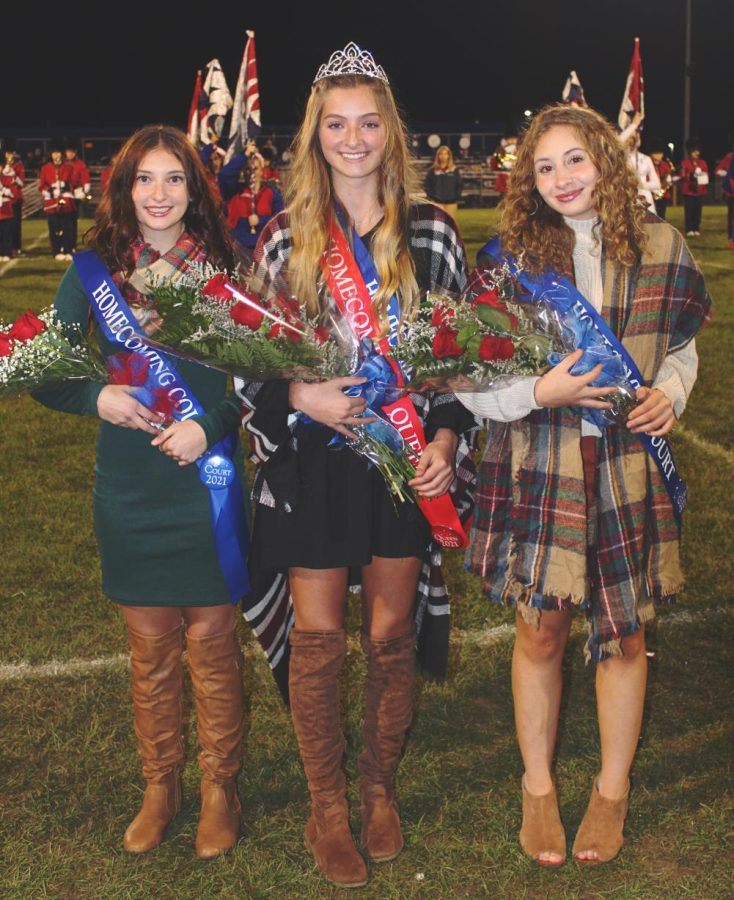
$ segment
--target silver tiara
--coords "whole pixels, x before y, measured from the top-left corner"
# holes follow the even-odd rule
[[[373,56],[369,51],[363,50],[353,42],[349,42],[343,50],[333,52],[326,64],[321,65],[313,81],[313,85],[324,78],[345,75],[359,75],[379,79],[389,85],[389,80],[383,68],[375,63]]]

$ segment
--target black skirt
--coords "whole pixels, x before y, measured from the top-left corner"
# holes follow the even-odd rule
[[[345,445],[337,449],[327,445],[335,433],[326,427],[298,425],[298,451],[283,447],[278,459],[266,464],[265,478],[269,485],[282,487],[286,480],[290,511],[256,504],[251,553],[251,562],[256,569],[284,570],[290,567],[325,568],[356,568],[369,564],[374,556],[390,558],[423,557],[431,536],[427,521],[414,502],[393,498],[378,470]]]

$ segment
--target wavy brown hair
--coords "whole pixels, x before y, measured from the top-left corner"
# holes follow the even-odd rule
[[[368,86],[373,93],[378,111],[385,125],[386,141],[377,195],[385,213],[372,242],[372,254],[380,280],[380,286],[374,298],[376,310],[381,322],[386,323],[388,299],[394,294],[399,294],[402,315],[410,314],[418,300],[418,291],[413,260],[409,252],[408,237],[410,204],[416,182],[404,124],[389,86],[381,80],[360,75],[326,77],[315,84],[308,99],[304,119],[293,144],[293,157],[286,196],[293,247],[288,263],[289,288],[304,303],[310,315],[317,315],[321,310],[318,287],[322,281],[320,262],[328,243],[328,223],[332,213],[334,196],[329,167],[321,150],[318,131],[325,98],[330,89]]]
[[[131,245],[139,236],[139,227],[132,199],[134,181],[143,157],[158,147],[169,151],[180,163],[184,171],[189,202],[184,219],[185,230],[196,240],[203,244],[212,263],[231,271],[235,263],[233,245],[222,214],[220,203],[214,192],[205,168],[193,146],[183,132],[171,126],[157,124],[143,127],[130,136],[115,156],[108,184],[97,207],[94,224],[85,234],[85,241],[112,270],[121,270],[127,278],[135,270]]]
[[[639,198],[637,178],[628,165],[625,152],[612,125],[600,114],[592,109],[556,104],[544,107],[536,114],[518,144],[516,161],[509,178],[508,189],[500,207],[499,233],[504,249],[516,256],[524,251],[527,264],[536,271],[550,267],[569,274],[572,269],[571,259],[575,240],[574,232],[564,221],[562,215],[547,205],[536,189],[534,157],[539,139],[555,126],[568,126],[574,130],[599,173],[594,195],[600,221],[596,229],[607,258],[625,267],[632,267],[638,262],[646,239],[643,227],[646,211]]]

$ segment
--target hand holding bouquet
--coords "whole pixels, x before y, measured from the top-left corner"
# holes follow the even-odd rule
[[[623,360],[565,293],[562,283],[550,279],[548,289],[530,294],[516,277],[523,271],[521,258],[512,270],[507,263],[493,268],[479,267],[472,272],[466,290],[460,295],[430,292],[423,299],[411,338],[400,346],[398,353],[402,365],[413,372],[408,385],[410,390],[467,391],[485,391],[506,383],[515,376],[541,376],[578,348],[584,353],[569,371],[573,376],[584,375],[600,363],[603,368],[591,386],[617,388],[604,399],[611,403],[611,409],[580,408],[580,414],[602,429],[608,424],[624,421],[637,401]]]

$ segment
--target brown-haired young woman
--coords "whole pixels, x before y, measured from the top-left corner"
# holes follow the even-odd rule
[[[129,635],[135,728],[147,786],[140,811],[124,834],[124,848],[138,854],[158,846],[169,823],[181,808],[181,775],[184,763],[182,710],[184,630],[196,705],[201,753],[201,808],[195,847],[199,858],[210,858],[231,849],[238,837],[240,810],[235,781],[239,769],[243,719],[241,653],[235,633],[234,605],[216,551],[208,493],[193,462],[225,436],[232,435],[236,451],[240,417],[238,400],[227,393],[227,377],[214,370],[180,361],[177,369],[206,412],[174,423],[160,433],[161,416],[135,399],[131,385],[75,382],[35,395],[45,405],[64,412],[96,416],[101,420],[95,465],[94,512],[105,594],[120,606]],[[206,171],[183,131],[168,126],[149,125],[134,133],[118,152],[92,228],[86,235],[87,246],[96,252],[142,328],[149,331],[156,323],[147,293],[150,277],[176,281],[193,265],[207,262],[230,271],[233,266],[233,247]],[[88,297],[76,266],[71,266],[63,277],[54,304],[60,319],[67,324],[94,322]],[[121,347],[99,332],[99,344],[106,357],[115,354]],[[244,483],[240,459],[235,477]]]
[[[537,113],[521,141],[501,211],[499,234],[503,251],[522,257],[534,274],[552,269],[568,275],[617,336],[640,369],[644,383],[626,423],[600,429],[582,417],[581,408],[606,409],[612,388],[592,386],[602,367],[578,376],[569,371],[582,355],[578,349],[540,378],[524,378],[493,393],[458,395],[468,407],[489,420],[485,454],[480,469],[469,565],[483,578],[488,597],[517,607],[512,679],[517,734],[524,767],[521,844],[526,853],[542,865],[560,865],[565,857],[565,834],[560,818],[552,771],[562,688],[561,665],[574,606],[586,610],[590,633],[585,655],[595,661],[597,709],[601,747],[601,768],[594,780],[588,809],[574,840],[573,855],[578,862],[597,863],[612,859],[621,848],[629,795],[629,775],[640,732],[646,684],[645,623],[654,616],[654,603],[669,601],[680,590],[679,527],[660,473],[637,435],[664,436],[682,412],[696,377],[695,333],[708,317],[710,302],[700,273],[680,234],[641,206],[636,182],[612,126],[594,110],[557,105]]]

